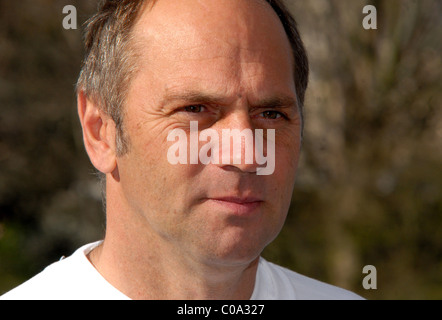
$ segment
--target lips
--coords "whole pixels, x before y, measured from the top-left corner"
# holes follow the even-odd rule
[[[257,197],[249,197],[228,196],[226,197],[217,197],[207,198],[206,201],[212,208],[231,215],[239,216],[243,217],[252,216],[256,215],[259,209],[264,201]]]
[[[237,197],[233,196],[231,197],[218,197],[210,198],[208,199],[219,201],[234,203],[239,204],[248,204],[256,202],[262,202],[262,200],[256,197]]]

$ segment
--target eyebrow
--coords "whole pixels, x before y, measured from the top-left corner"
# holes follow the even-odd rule
[[[168,104],[174,101],[183,101],[187,103],[207,103],[220,104],[225,103],[230,99],[224,97],[220,95],[212,94],[205,93],[197,91],[187,91],[182,93],[171,93],[166,95],[162,101],[162,106],[166,106]],[[293,108],[296,110],[298,107],[297,99],[293,97],[288,95],[283,94],[281,95],[277,95],[259,100],[250,105],[253,108]]]
[[[258,103],[254,104],[253,107],[258,108],[293,108],[297,109],[298,105],[297,103],[297,99],[290,96],[284,95],[279,95],[272,97],[263,99],[263,100],[258,101]]]
[[[166,95],[163,99],[161,104],[164,106],[174,101],[184,101],[187,103],[220,103],[226,99],[221,96],[210,94],[203,93],[198,91],[187,91],[183,93],[171,93]]]

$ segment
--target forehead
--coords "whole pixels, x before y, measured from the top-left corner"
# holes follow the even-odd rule
[[[177,81],[184,76],[188,85],[206,80],[212,85],[224,85],[223,80],[228,79],[240,81],[243,77],[250,78],[266,75],[268,82],[283,78],[292,80],[293,61],[290,44],[280,20],[269,4],[263,0],[160,0],[147,10],[143,11],[134,27],[132,36],[139,58],[138,68],[149,73],[153,79],[168,79],[167,86],[175,86]]]
[[[216,47],[245,48],[250,50],[262,48],[272,50],[274,54],[278,51],[291,51],[290,45],[280,20],[269,4],[263,0],[171,0],[159,0],[143,11],[134,27],[133,33],[135,41],[140,45],[148,46],[152,49],[162,49],[166,51],[176,49],[198,52],[199,47],[209,44]]]

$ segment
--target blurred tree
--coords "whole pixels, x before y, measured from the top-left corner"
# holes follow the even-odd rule
[[[63,30],[62,25],[62,10],[65,5],[74,2],[79,10],[79,19],[84,20],[96,7],[91,1],[69,1],[27,0],[19,2],[0,0],[0,215],[0,292],[7,290],[39,271],[50,262],[54,261],[67,254],[88,239],[95,240],[101,232],[103,217],[98,199],[100,195],[92,175],[92,169],[84,152],[76,113],[74,88],[82,57],[81,30]]]
[[[281,240],[274,244],[285,249],[268,247],[269,255],[274,251],[289,256],[289,266],[308,274],[355,291],[368,298],[442,298],[442,238],[439,231],[442,224],[442,158],[441,61],[442,2],[433,0],[373,1],[314,0],[309,2],[291,1],[292,8],[298,20],[311,60],[312,75],[306,103],[306,130],[303,148],[303,160],[299,173],[290,219]],[[362,267],[369,264],[376,265],[378,272],[378,291],[365,291],[362,287]],[[377,7],[377,30],[364,30],[362,9],[367,3]],[[306,255],[314,258],[308,263]]]
[[[278,239],[265,250],[264,255],[299,272],[355,291],[368,298],[385,299],[442,299],[442,238],[439,233],[442,222],[442,173],[441,46],[442,2],[435,0],[390,0],[386,1],[344,0],[316,0],[304,1],[286,0],[296,17],[310,57],[312,75],[305,105],[306,123],[302,157],[292,204],[286,225]],[[64,5],[75,5],[80,25],[96,10],[97,0],[24,0],[20,2],[0,0],[0,294],[25,280],[62,255],[68,255],[80,245],[102,237],[104,220],[100,202],[100,191],[83,146],[76,113],[74,88],[82,57],[81,30],[65,30],[62,26]],[[378,290],[366,291],[362,286],[364,265],[374,265],[378,272]],[[364,30],[362,8],[369,3],[377,8],[377,30]]]

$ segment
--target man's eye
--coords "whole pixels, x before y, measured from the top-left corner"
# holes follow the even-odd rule
[[[192,105],[184,107],[184,109],[186,112],[193,113],[199,113],[203,111],[205,107],[202,105]]]
[[[261,113],[264,118],[273,120],[276,119],[280,118],[285,116],[280,112],[271,110],[269,110]]]

